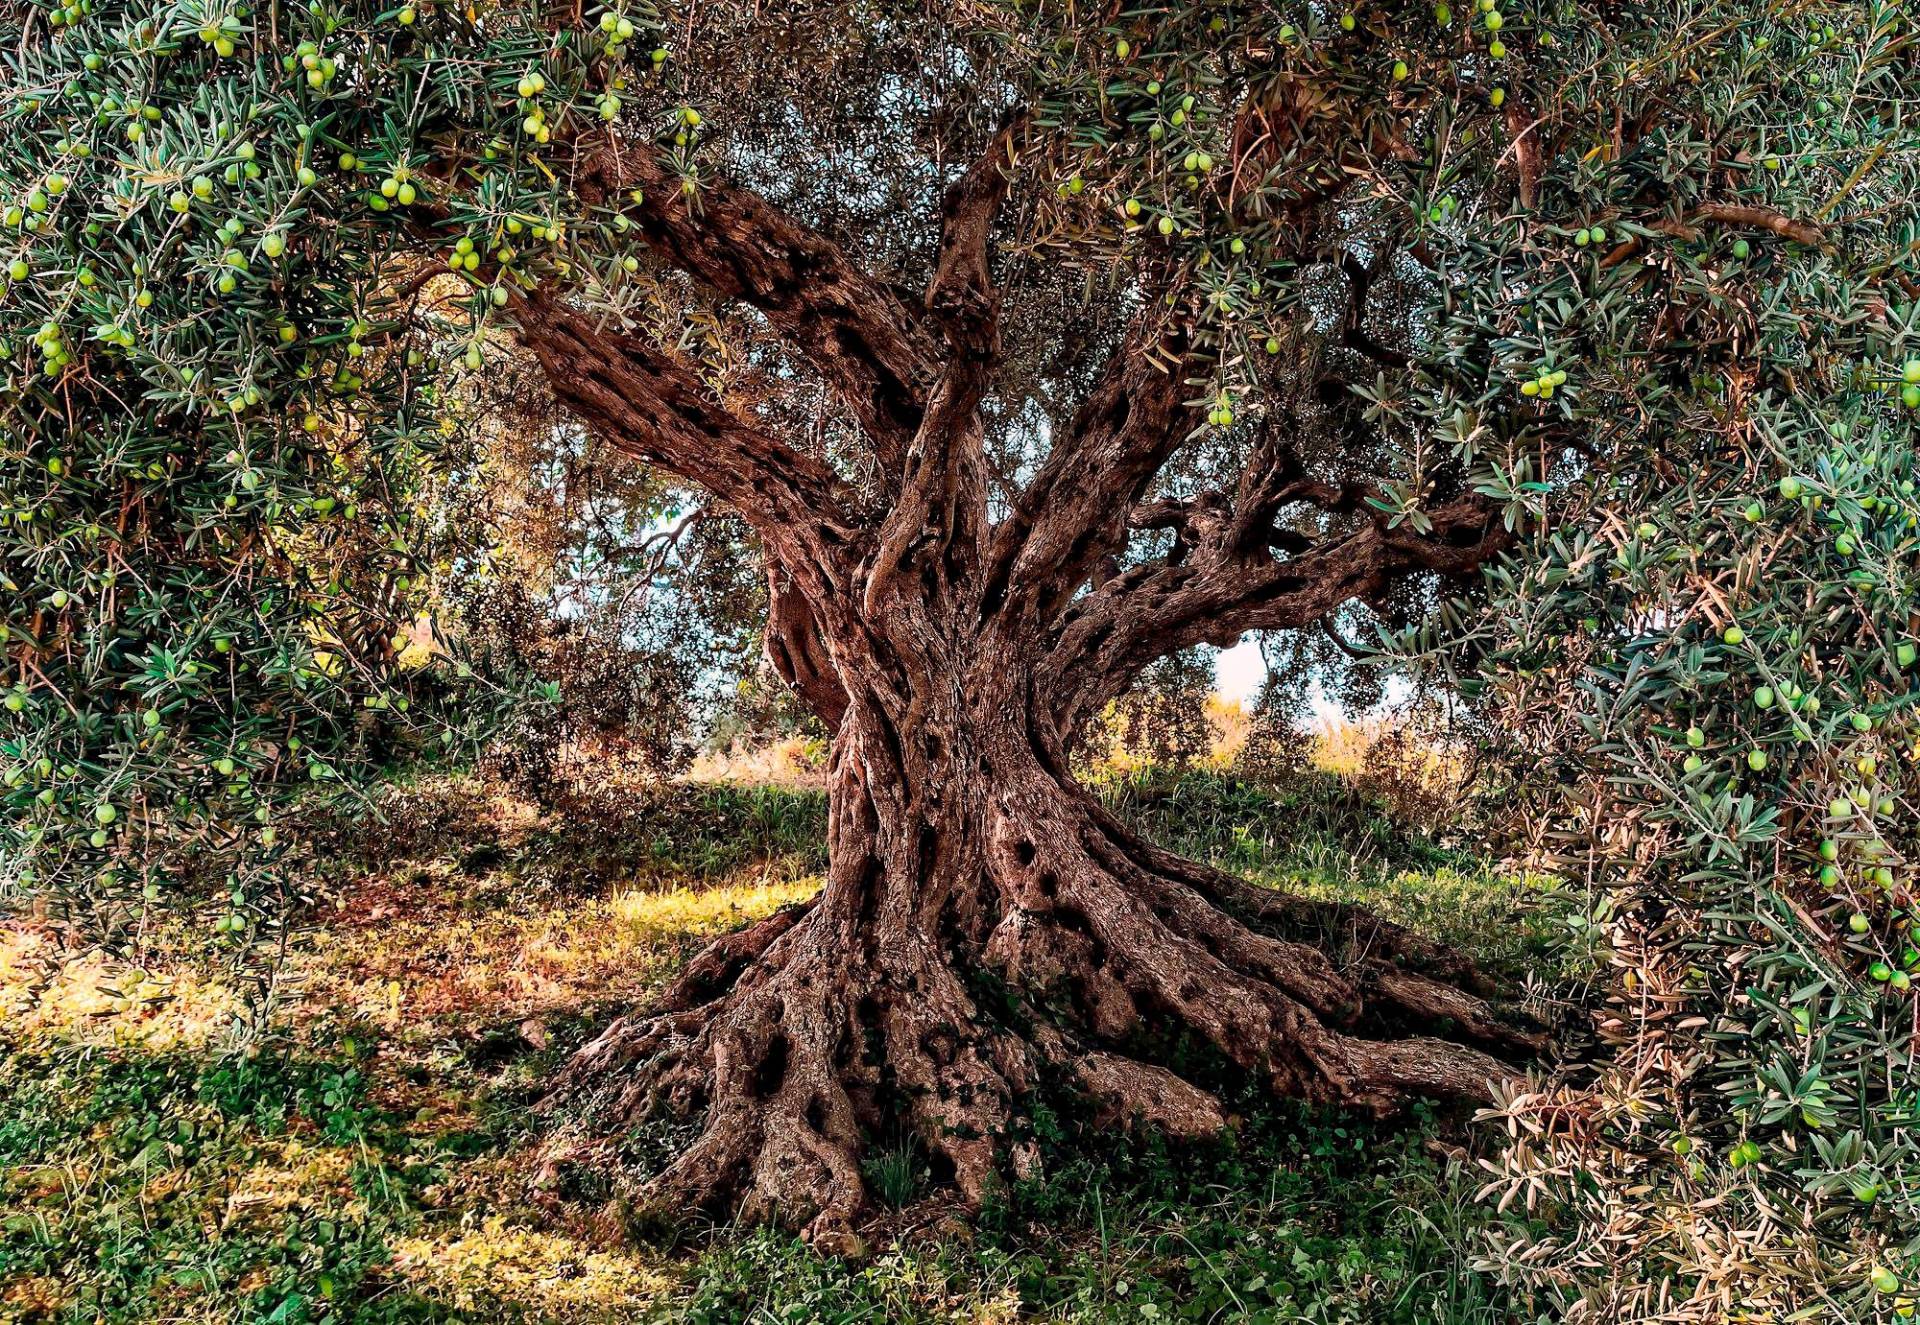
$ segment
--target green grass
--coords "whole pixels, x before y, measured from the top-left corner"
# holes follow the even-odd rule
[[[64,954],[30,925],[0,935],[0,1321],[336,1321],[985,1322],[1002,1321],[1503,1322],[1529,1319],[1472,1270],[1475,1231],[1497,1216],[1473,1199],[1473,1173],[1436,1143],[1464,1138],[1457,1118],[1375,1125],[1234,1097],[1242,1122],[1230,1143],[1180,1151],[1080,1132],[1069,1117],[1040,1116],[1045,1177],[1012,1190],[964,1227],[929,1214],[927,1164],[910,1142],[877,1145],[867,1171],[890,1238],[866,1261],[824,1260],[773,1231],[720,1229],[673,1244],[611,1240],[600,1217],[602,1189],[562,1165],[553,1181],[535,1181],[546,1123],[527,1110],[556,1064],[614,1006],[645,996],[708,935],[805,893],[823,862],[821,797],[799,789],[694,787],[599,824],[554,823],[488,808],[464,787],[440,787],[455,803],[382,832],[377,859],[333,861],[326,909],[288,961],[300,989],[263,1033],[234,1031],[233,977],[197,930],[160,930],[138,968]],[[1259,879],[1365,901],[1508,966],[1536,958],[1546,942],[1538,925],[1515,923],[1535,886],[1394,832],[1378,811],[1319,784],[1287,804],[1222,776],[1191,776],[1110,787],[1116,807],[1169,844]]]
[[[1396,825],[1384,807],[1360,794],[1340,776],[1316,771],[1302,774],[1282,792],[1272,793],[1221,773],[1152,771],[1105,786],[1108,801],[1124,817],[1162,845],[1264,885],[1322,899],[1357,903],[1471,954],[1487,969],[1512,978],[1531,970],[1560,974],[1569,957],[1561,925],[1562,907],[1540,905],[1551,887],[1544,877],[1505,873],[1465,848],[1439,846]]]
[[[1067,1152],[1050,1178],[1022,1189],[978,1220],[971,1238],[898,1247],[867,1264],[819,1260],[791,1239],[764,1230],[725,1241],[702,1258],[686,1316],[695,1321],[773,1320],[938,1322],[1011,1318],[1062,1321],[1457,1322],[1507,1320],[1470,1266],[1473,1207],[1461,1176],[1421,1151],[1421,1129],[1379,1130],[1281,1111],[1218,1154],[1169,1156],[1144,1148],[1115,1158]]]
[[[272,1321],[313,1319],[337,1303],[372,1306],[359,1292],[390,1256],[389,1233],[410,1219],[425,1172],[389,1119],[368,1104],[366,1076],[354,1061],[102,1053],[76,1049],[38,1053],[15,1048],[0,1070],[0,1162],[6,1172],[0,1230],[0,1276],[7,1308],[28,1320],[44,1313],[73,1320],[218,1319]],[[374,1321],[387,1314],[368,1310],[355,1318]]]

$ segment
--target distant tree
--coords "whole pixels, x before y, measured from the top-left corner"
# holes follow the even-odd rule
[[[1375,618],[1401,625],[1539,527],[1549,492],[1640,454],[1690,367],[1670,321],[1704,291],[1695,264],[1642,259],[1707,243],[1820,246],[1826,232],[1763,201],[1767,129],[1749,94],[1803,111],[1811,92],[1747,61],[1724,83],[1742,9],[1377,6],[1346,14],[1177,2],[1149,11],[1018,4],[618,6],[82,2],[1,17],[0,188],[6,195],[10,592],[18,869],[98,898],[124,896],[164,838],[239,844],[230,928],[248,930],[248,879],[272,876],[271,812],[298,784],[361,778],[462,679],[430,612],[454,581],[497,575],[463,517],[460,456],[498,420],[489,381],[503,364],[535,367],[544,397],[520,402],[521,441],[579,456],[583,433],[670,480],[629,509],[629,549],[664,546],[689,509],[725,513],[763,568],[767,659],[830,733],[830,872],[819,898],[715,942],[655,1006],[616,1021],[562,1079],[610,1131],[662,1110],[700,1118],[696,1138],[645,1190],[666,1208],[728,1206],[833,1234],[862,1211],[865,1138],[902,1118],[968,1201],[1031,1161],[1023,1121],[1043,1080],[1066,1077],[1104,1119],[1198,1137],[1227,1123],[1217,1097],[1164,1064],[1214,1059],[1279,1094],[1385,1113],[1420,1095],[1484,1098],[1535,1042],[1483,1002],[1470,964],[1360,911],[1258,889],[1142,842],[1072,778],[1069,755],[1091,720],[1161,660],[1254,631],[1308,631],[1338,643]],[[1579,282],[1619,283],[1607,306],[1654,358],[1584,361]]]

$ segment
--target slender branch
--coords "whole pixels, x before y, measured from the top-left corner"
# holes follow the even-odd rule
[[[1334,622],[1333,617],[1329,615],[1321,618],[1318,624],[1324,634],[1337,649],[1349,658],[1356,660],[1364,660],[1369,656],[1365,651],[1346,640],[1340,633]]]
[[[617,549],[611,554],[618,557],[647,556],[647,564],[643,570],[632,576],[629,586],[620,599],[620,613],[624,613],[637,597],[643,605],[649,600],[652,587],[669,563],[685,535],[710,514],[706,507],[695,507],[669,526],[646,537],[637,544]]]
[[[679,543],[690,530],[710,514],[706,507],[696,507],[684,514],[670,525],[646,536],[638,543],[615,549],[613,556],[638,556],[652,553],[649,564],[651,574],[658,575]]]
[[[1421,534],[1407,521],[1395,526],[1382,515],[1350,533],[1284,558],[1213,543],[1182,561],[1162,560],[1130,568],[1080,600],[1050,654],[1045,673],[1063,679],[1054,714],[1059,732],[1070,733],[1156,659],[1203,642],[1225,647],[1250,630],[1303,628],[1318,623],[1347,601],[1377,601],[1397,579],[1418,571],[1463,577],[1484,564],[1512,541],[1495,505],[1478,496],[1464,496],[1426,512],[1431,529]]]
[[[1349,282],[1349,297],[1338,340],[1343,347],[1356,351],[1370,360],[1387,367],[1404,368],[1410,363],[1408,356],[1383,344],[1366,330],[1366,303],[1378,273],[1349,252],[1342,251],[1340,265]]]

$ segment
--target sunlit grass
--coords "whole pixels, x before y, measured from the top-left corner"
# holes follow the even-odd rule
[[[315,935],[300,958],[310,1003],[374,1020],[396,1033],[434,1034],[445,1020],[486,1023],[640,1000],[660,983],[700,938],[726,931],[816,893],[818,878],[784,879],[750,874],[701,886],[627,887],[605,897],[588,897],[528,907],[468,911],[460,906],[427,904],[364,924],[335,927]]]
[[[188,1048],[205,1048],[227,1039],[245,1019],[245,995],[229,986],[216,966],[184,963],[153,967],[128,964],[97,951],[74,954],[63,952],[48,930],[19,922],[0,926],[0,1020],[9,1035],[24,1041],[50,1041],[135,1047],[155,1052]]]
[[[1159,843],[1266,887],[1318,900],[1357,904],[1472,955],[1488,967],[1510,974],[1540,968],[1550,944],[1550,919],[1540,903],[1553,881],[1482,856],[1465,846],[1441,847],[1395,822],[1385,806],[1358,791],[1348,778],[1315,768],[1298,775],[1283,789],[1272,792],[1208,770],[1162,771],[1108,780],[1100,789],[1114,809]]]
[[[348,1219],[365,1219],[365,1206],[356,1193],[353,1177],[357,1148],[291,1137],[261,1147],[251,1164],[235,1172],[223,1198],[221,1214],[225,1223],[252,1222],[265,1225],[279,1222],[277,1217],[291,1210]]]
[[[226,950],[180,915],[144,936],[140,963],[62,950],[49,929],[20,921],[0,928],[0,1321],[60,1318],[197,1322],[335,1317],[351,1301],[356,1319],[635,1320],[666,1309],[691,1267],[684,1259],[604,1246],[606,1229],[569,1228],[530,1204],[533,1145],[516,1121],[498,1134],[489,1092],[528,1073],[473,1061],[472,1045],[504,1028],[511,1058],[527,1057],[536,1084],[547,1025],[646,1000],[704,940],[812,895],[821,881],[803,866],[813,802],[745,788],[655,825],[629,878],[582,890],[526,871],[525,852],[541,849],[542,818],[489,796],[481,814],[453,818],[472,838],[445,833],[408,857],[330,880],[323,909],[296,927],[276,983],[282,1003],[270,1029],[250,1028]]]
[[[790,737],[756,747],[704,753],[695,760],[689,772],[690,780],[703,783],[739,783],[815,789],[823,784],[827,751],[825,742],[817,738]]]
[[[819,890],[822,881],[816,877],[796,880],[764,881],[745,880],[707,888],[678,887],[656,892],[627,891],[614,898],[610,909],[637,940],[655,943],[683,936],[709,935],[738,927],[784,906],[806,900]]]
[[[629,1247],[612,1250],[596,1249],[570,1237],[515,1226],[497,1216],[482,1220],[477,1227],[445,1231],[430,1237],[406,1237],[396,1240],[390,1276],[425,1298],[463,1312],[491,1317],[523,1315],[546,1321],[613,1321],[642,1317],[680,1287],[685,1268]]]

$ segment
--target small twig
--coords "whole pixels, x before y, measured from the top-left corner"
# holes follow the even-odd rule
[[[1365,661],[1374,656],[1357,646],[1352,644],[1341,635],[1333,623],[1331,616],[1320,618],[1318,623],[1326,636],[1342,653],[1354,660]]]
[[[1819,247],[1826,242],[1825,232],[1819,225],[1795,219],[1772,208],[1746,204],[1710,203],[1696,209],[1689,220],[1710,222],[1723,225],[1764,229],[1810,247]]]
[[[661,574],[687,532],[710,515],[707,507],[696,507],[679,518],[675,523],[643,540],[637,547],[621,549],[623,555],[653,551],[645,572],[636,577],[622,597],[618,611],[623,616],[637,594],[644,603],[656,578]]]
[[[1888,145],[1884,142],[1875,146],[1853,171],[1834,194],[1815,212],[1815,220],[1824,221],[1844,199],[1848,197],[1859,184],[1869,170],[1878,162],[1888,149]]]

